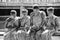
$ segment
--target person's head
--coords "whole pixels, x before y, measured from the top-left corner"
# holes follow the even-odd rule
[[[44,11],[40,11],[41,15],[41,16],[44,20],[46,17],[46,13]]]
[[[17,12],[15,10],[11,10],[10,15],[14,17],[16,17]]]
[[[48,9],[47,7],[47,12],[48,16],[54,14],[54,8],[53,7],[49,7]]]
[[[33,9],[34,12],[38,12],[39,10],[38,6],[34,6]]]
[[[22,13],[24,16],[27,16],[28,12],[28,10],[24,9],[23,8]]]

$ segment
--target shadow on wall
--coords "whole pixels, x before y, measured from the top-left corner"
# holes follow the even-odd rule
[[[17,16],[20,16],[20,9],[0,9],[0,16],[5,16],[10,15],[10,11],[12,10],[16,10],[17,12]]]
[[[55,8],[54,13],[56,16],[60,16],[60,9],[56,9]]]
[[[33,13],[33,9],[26,9],[28,10],[28,14],[29,16],[32,11]]]

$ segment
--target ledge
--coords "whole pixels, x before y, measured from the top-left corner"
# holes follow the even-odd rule
[[[59,6],[60,4],[60,2],[52,3],[42,3],[44,4],[40,3],[8,3],[0,2],[0,6],[33,6],[34,4],[38,4],[40,6]]]

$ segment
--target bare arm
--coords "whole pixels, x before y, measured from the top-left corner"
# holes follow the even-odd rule
[[[5,20],[5,24],[4,27],[6,28],[8,22],[6,21],[10,18],[8,18]]]

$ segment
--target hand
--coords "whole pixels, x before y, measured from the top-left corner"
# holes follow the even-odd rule
[[[35,27],[35,25],[31,26],[34,27]]]

